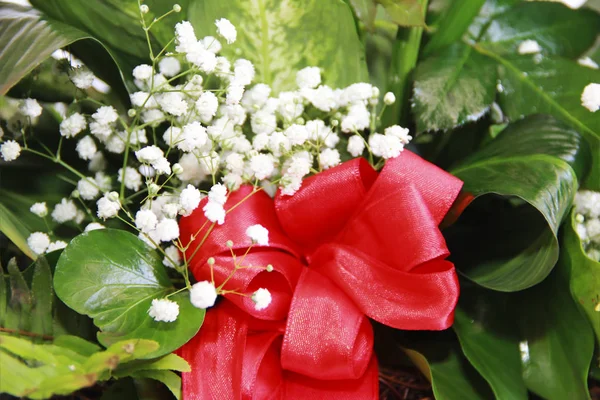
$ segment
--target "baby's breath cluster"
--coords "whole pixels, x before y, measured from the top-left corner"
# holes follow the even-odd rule
[[[582,190],[577,193],[575,200],[575,208],[576,230],[582,242],[587,255],[594,260],[600,262],[600,192]]]
[[[245,58],[230,59],[221,54],[223,47],[235,44],[238,32],[231,22],[223,18],[215,21],[214,36],[198,37],[190,22],[185,21],[175,24],[173,45],[155,55],[150,45],[150,63],[136,66],[130,73],[136,89],[130,96],[131,107],[125,111],[92,99],[87,93],[97,78],[82,64],[71,70],[69,76],[79,95],[73,104],[60,106],[60,144],[56,153],[47,148],[42,151],[27,142],[27,129],[12,139],[3,141],[0,150],[4,162],[15,161],[24,151],[36,154],[62,165],[77,177],[71,195],[64,198],[49,212],[45,203],[35,203],[30,210],[48,223],[74,225],[85,231],[104,228],[108,220],[115,219],[135,230],[143,241],[162,253],[164,265],[183,276],[192,304],[200,308],[212,307],[219,295],[237,293],[224,287],[229,278],[218,287],[213,280],[191,284],[188,269],[187,249],[180,239],[178,217],[191,215],[207,197],[201,211],[209,222],[216,225],[226,223],[228,194],[246,183],[273,195],[278,189],[283,196],[291,196],[300,189],[304,178],[340,164],[344,160],[365,155],[376,168],[381,167],[386,159],[397,157],[412,138],[408,130],[396,125],[379,130],[379,114],[396,100],[392,93],[381,95],[377,88],[367,83],[356,83],[344,88],[333,88],[325,84],[319,68],[311,66],[296,72],[296,89],[277,93],[267,84],[257,83],[255,66]],[[39,254],[65,247],[67,242],[52,239],[53,231],[36,232],[27,240],[31,250]],[[179,307],[169,297],[153,301],[148,314],[157,321],[170,322],[177,318]],[[19,111],[32,127],[45,109],[34,98],[19,102]],[[87,163],[87,170],[74,169],[61,154],[62,141],[72,141],[78,158]],[[247,234],[253,245],[268,246],[268,231],[260,225],[249,226]],[[272,299],[269,290],[262,288],[250,295],[258,311],[266,308]],[[165,16],[146,21],[151,8],[142,4],[139,14],[143,29],[147,31]],[[232,274],[246,266],[232,251],[235,264]],[[94,105],[92,112],[84,112],[83,102]],[[259,267],[272,272],[274,266]]]

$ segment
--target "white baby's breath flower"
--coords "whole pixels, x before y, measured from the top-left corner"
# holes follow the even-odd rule
[[[206,91],[202,93],[196,102],[195,107],[198,113],[201,120],[206,123],[210,122],[216,114],[219,105],[217,97],[211,92]]]
[[[70,79],[77,88],[84,90],[92,87],[95,77],[93,73],[87,68],[82,66],[74,69],[69,74]]]
[[[142,163],[152,163],[157,161],[164,156],[163,151],[158,147],[154,145],[150,145],[152,146],[147,146],[135,152],[137,159]]]
[[[50,244],[50,240],[49,236],[45,233],[41,232],[34,232],[28,237],[27,242],[29,248],[35,253],[39,255],[45,253],[47,249]]]
[[[363,153],[365,146],[365,145],[364,141],[362,137],[358,135],[354,135],[349,138],[347,147],[347,151],[354,157],[358,157],[359,156]]]
[[[255,304],[255,309],[259,311],[267,308],[270,304],[272,300],[272,296],[268,290],[264,288],[260,288],[254,292],[251,298]]]
[[[558,0],[562,3],[569,7],[569,8],[576,9],[580,8],[583,4],[585,4],[587,0]]]
[[[152,166],[155,170],[158,175],[167,175],[171,174],[171,169],[169,161],[164,157],[161,157],[156,161],[152,163]]]
[[[179,203],[181,207],[182,211],[182,215],[187,216],[189,215],[198,207],[202,197],[199,190],[193,186],[188,184],[186,188],[181,191],[179,198]]]
[[[169,114],[176,116],[180,116],[184,115],[187,111],[188,105],[184,99],[182,93],[176,92],[169,92],[159,95],[157,100],[162,110]]]
[[[222,205],[212,201],[208,201],[204,207],[203,206],[203,211],[206,218],[212,222],[221,225],[224,223],[226,213]]]
[[[164,57],[159,63],[159,70],[161,74],[167,77],[172,77],[176,75],[181,71],[181,67],[180,63],[178,59],[174,57]]]
[[[152,66],[146,64],[142,64],[137,66],[133,69],[133,77],[138,80],[143,81],[149,80],[152,76],[153,75],[153,71]]]
[[[63,198],[60,203],[56,205],[51,215],[54,221],[58,223],[64,223],[71,220],[75,219],[77,213],[77,209],[73,201],[65,198]]]
[[[105,229],[105,226],[101,224],[96,222],[89,223],[84,229],[85,232],[87,232],[95,230]]]
[[[36,118],[40,116],[42,112],[42,108],[36,99],[28,98],[22,101],[19,110],[24,116],[32,118]]]
[[[175,24],[176,42],[177,43],[176,50],[177,52],[186,53],[190,51],[197,43],[197,39],[195,34],[194,29],[189,21],[183,21]]]
[[[94,141],[90,136],[86,136],[77,142],[76,150],[80,158],[86,160],[92,160],[98,150]]]
[[[176,321],[179,314],[179,306],[176,302],[166,299],[153,299],[150,307],[148,311],[149,316],[153,318],[156,322],[172,322]]]
[[[312,90],[308,89],[303,90],[302,92],[305,98],[310,102],[318,109],[325,112],[329,112],[337,108],[336,93],[329,87],[324,85],[320,85],[317,89]]]
[[[271,176],[275,169],[273,160],[271,156],[266,154],[258,154],[251,157],[249,165],[250,169],[256,178],[260,180],[265,179]]]
[[[263,226],[259,224],[254,225],[250,226],[246,229],[246,234],[252,241],[252,242],[257,244],[261,246],[267,246],[269,243],[269,231]]]
[[[233,191],[238,190],[242,183],[243,183],[243,179],[241,175],[234,173],[228,173],[222,177],[222,181],[226,186],[229,190]]]
[[[255,70],[254,66],[250,60],[244,59],[237,59],[234,64],[234,76],[232,80],[232,84],[235,85],[247,86],[251,83],[255,76]]]
[[[251,118],[251,126],[252,130],[256,135],[265,134],[271,134],[277,128],[277,124],[276,117],[273,113],[261,110],[253,114]]]
[[[306,67],[297,72],[296,77],[296,83],[300,89],[307,89],[305,88],[311,89],[316,88],[321,82],[321,78],[320,69],[317,67]]]
[[[589,57],[585,57],[578,59],[578,64],[592,69],[598,69],[599,67],[597,63]]]
[[[403,145],[399,138],[395,136],[391,135],[383,135],[376,133],[369,136],[369,146],[373,154],[373,155],[387,159],[393,158],[398,156],[403,150]]]
[[[173,147],[181,140],[182,133],[182,129],[178,127],[174,126],[170,126],[170,127],[166,129],[163,135],[163,139],[168,146]]]
[[[596,83],[589,83],[584,89],[581,96],[581,102],[583,106],[592,112],[596,112],[600,107],[600,84]]]
[[[361,131],[366,129],[369,127],[370,119],[370,114],[366,106],[362,103],[358,103],[350,106],[348,110],[348,115],[342,118],[341,126],[342,132],[348,132]]]
[[[98,108],[94,114],[92,114],[92,118],[98,123],[102,125],[108,125],[114,122],[118,119],[118,115],[114,107],[110,106],[103,106]]]
[[[409,130],[408,128],[404,128],[398,125],[392,125],[384,130],[385,135],[398,137],[402,143],[404,145],[408,144],[412,138],[413,137],[409,135]]]
[[[201,309],[205,309],[214,306],[217,296],[217,292],[215,286],[210,282],[206,281],[202,281],[191,286],[190,293],[190,301],[192,304],[194,306]]]
[[[134,191],[138,191],[142,185],[142,178],[140,174],[135,168],[130,167],[126,167],[124,177],[125,186],[126,188]],[[122,182],[123,174],[123,170],[119,169],[117,174],[119,182]]]
[[[184,126],[179,141],[176,145],[179,149],[185,152],[189,152],[202,147],[208,140],[208,136],[205,128],[198,122],[196,121],[191,123]]]
[[[242,98],[244,91],[244,87],[240,85],[236,85],[232,84],[227,87],[226,94],[226,104],[229,105],[239,104]]]
[[[94,179],[92,178],[87,178],[78,180],[77,189],[82,199],[87,200],[92,200],[96,198],[99,194],[99,189]]]
[[[271,89],[268,85],[261,83],[255,85],[250,89],[245,92],[241,103],[244,108],[249,111],[257,110],[261,108],[266,102],[271,92]]]
[[[216,203],[223,206],[226,202],[227,198],[227,189],[224,185],[217,183],[217,184],[213,185],[210,190],[208,194],[209,201]]]
[[[110,191],[112,186],[112,180],[111,176],[106,174],[101,171],[100,171],[95,174],[95,175],[94,179],[101,191],[106,192]]]
[[[174,219],[164,218],[157,224],[156,229],[159,240],[163,242],[168,242],[177,239],[179,236],[179,227],[177,221]]]
[[[135,220],[135,226],[143,232],[147,233],[155,229],[158,223],[157,217],[152,210],[140,210],[136,213]]]
[[[47,253],[51,253],[51,252],[66,248],[68,244],[64,241],[59,240],[52,242],[51,242],[48,247],[46,251]]]
[[[291,124],[284,132],[289,141],[290,145],[294,146],[295,145],[303,145],[308,139],[309,134],[307,129],[305,126],[296,124]]]
[[[4,161],[8,162],[16,160],[19,156],[21,152],[21,147],[19,143],[13,140],[5,142],[0,146],[0,152]]]
[[[109,192],[97,201],[97,216],[102,219],[105,219],[115,217],[118,213],[120,209],[120,203],[118,200],[118,193],[117,196],[117,200],[113,202],[114,197]]]
[[[217,33],[221,36],[226,40],[228,44],[234,43],[237,37],[237,33],[236,29],[230,21],[224,18],[214,21],[217,28]]]
[[[59,128],[61,135],[68,138],[75,137],[79,133],[85,129],[87,124],[84,116],[78,113],[74,113],[62,121]]]
[[[170,268],[175,268],[181,265],[182,261],[181,255],[179,250],[176,246],[172,245],[165,248],[165,252],[166,256],[163,259],[163,265]]]
[[[537,41],[529,39],[521,42],[518,47],[518,53],[523,55],[526,54],[533,54],[538,53],[542,51],[542,49]]]
[[[341,160],[340,155],[338,150],[336,149],[327,148],[322,151],[319,156],[319,164],[322,169],[326,170],[339,164],[340,164]]]
[[[30,211],[34,214],[38,216],[43,218],[43,217],[47,216],[48,212],[47,206],[45,202],[37,202],[39,203],[35,203],[30,207]]]
[[[205,49],[211,52],[216,55],[217,54],[221,51],[222,47],[221,43],[214,37],[212,36],[205,36],[201,41]]]

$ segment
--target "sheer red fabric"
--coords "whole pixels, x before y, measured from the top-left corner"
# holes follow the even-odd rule
[[[178,351],[192,365],[192,372],[183,374],[183,399],[328,399],[355,400],[376,399],[378,395],[377,362],[373,353],[373,333],[368,317],[394,328],[414,330],[440,330],[451,326],[459,288],[454,266],[445,259],[448,255],[444,239],[438,227],[459,193],[463,182],[412,153],[405,150],[399,157],[389,160],[379,175],[364,159],[355,159],[304,180],[302,188],[293,196],[276,195],[274,200],[265,193],[246,186],[231,194],[225,206],[229,212],[222,226],[209,224],[202,213],[203,202],[194,213],[180,221],[181,238],[185,245],[193,240],[187,252],[193,274],[199,280],[211,280],[207,258],[215,257],[214,278],[217,285],[225,280],[234,267],[234,256],[246,266],[274,265],[273,273],[257,268],[239,269],[227,283],[227,289],[250,293],[262,287],[271,291],[273,301],[268,308],[258,311],[249,297],[229,294],[207,313],[205,322],[197,336]],[[251,242],[244,232],[252,224],[261,224],[269,230],[269,246],[252,246],[244,258]],[[229,239],[235,244],[231,250],[226,244]]]

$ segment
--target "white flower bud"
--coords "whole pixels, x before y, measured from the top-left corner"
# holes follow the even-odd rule
[[[178,4],[174,4],[173,7],[173,11],[177,13],[181,12],[182,9],[180,5]]]
[[[119,194],[117,192],[113,191],[109,193],[107,197],[110,201],[116,202],[119,201]]]
[[[142,14],[147,14],[149,11],[149,7],[147,5],[143,4],[140,6],[140,10]]]
[[[129,117],[134,118],[136,114],[136,110],[134,109],[129,109],[127,113]]]
[[[159,192],[160,188],[157,184],[153,183],[150,183],[148,186],[148,191],[149,195],[153,196],[157,194]]]
[[[384,96],[383,100],[386,105],[391,105],[394,103],[395,103],[396,98],[393,92],[387,92]]]
[[[184,170],[180,163],[176,163],[172,165],[172,170],[175,175],[178,175],[184,172]]]

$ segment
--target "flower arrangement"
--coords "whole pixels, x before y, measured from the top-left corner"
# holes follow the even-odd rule
[[[258,5],[242,2],[191,1],[185,4],[131,1],[121,10],[109,0],[93,0],[90,7],[32,0],[33,7],[1,3],[0,33],[30,24],[48,35],[50,47],[24,48],[29,36],[14,35],[5,48],[23,56],[18,60],[0,56],[3,97],[0,103],[1,173],[12,177],[0,191],[0,230],[10,242],[3,257],[0,284],[0,363],[8,378],[0,378],[0,391],[11,395],[40,398],[77,393],[92,397],[145,388],[159,380],[176,398],[320,398],[351,399],[398,398],[397,371],[408,370],[414,378],[429,381],[423,388],[440,398],[527,398],[528,391],[549,399],[588,396],[586,377],[592,367],[600,305],[597,277],[600,266],[600,138],[600,79],[594,47],[600,15],[578,4],[539,2],[470,5],[471,18],[458,18],[459,5],[428,2],[304,2]],[[339,32],[309,23],[327,12],[339,15]],[[21,168],[34,170],[34,191],[23,189]],[[575,363],[543,362],[547,350]],[[560,28],[564,18],[583,29],[578,33]],[[573,334],[580,338],[569,354],[564,353],[564,343],[573,343]],[[378,76],[381,63],[391,64],[391,72]],[[385,42],[392,53],[369,48]],[[128,29],[121,37],[110,32],[114,27]]]

